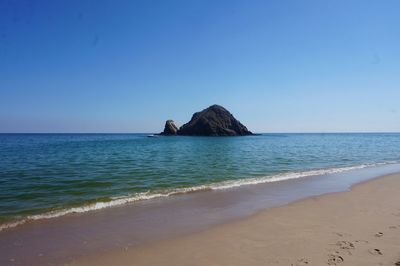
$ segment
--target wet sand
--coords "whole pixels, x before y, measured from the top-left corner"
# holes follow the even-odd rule
[[[187,235],[157,241],[132,247],[124,247],[109,251],[100,252],[74,260],[70,265],[357,265],[396,265],[400,258],[400,174],[394,174],[352,186],[350,191],[335,193],[312,197],[283,206],[268,209],[246,218]]]

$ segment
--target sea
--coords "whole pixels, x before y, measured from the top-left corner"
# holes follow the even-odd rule
[[[0,231],[34,220],[49,219],[75,213],[82,213],[157,198],[164,198],[182,194],[214,190],[228,190],[233,188],[314,176],[320,176],[385,165],[398,164],[400,160],[400,133],[360,133],[280,134],[276,133],[239,137],[215,137],[157,136],[145,134],[0,134]]]

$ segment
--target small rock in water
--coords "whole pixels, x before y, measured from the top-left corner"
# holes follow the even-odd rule
[[[177,135],[178,129],[178,128],[173,120],[167,120],[165,124],[164,130],[161,134],[161,135],[165,135],[169,136],[173,135]]]

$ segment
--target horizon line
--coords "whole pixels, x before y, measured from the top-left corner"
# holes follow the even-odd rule
[[[254,132],[252,133],[256,135],[259,134],[379,134],[400,134],[400,131],[324,131],[296,132],[272,131],[274,132]],[[156,132],[0,132],[0,134],[4,135],[5,134],[38,134],[71,134],[160,134]]]

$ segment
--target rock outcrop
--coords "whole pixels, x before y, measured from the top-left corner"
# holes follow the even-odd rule
[[[213,105],[199,112],[198,112],[193,115],[191,120],[180,128],[177,133],[178,135],[197,136],[238,136],[253,135],[246,127],[233,117],[233,115],[223,107],[219,105]]]
[[[163,135],[177,135],[178,129],[178,128],[173,120],[167,120],[165,124],[164,131],[160,134]]]

